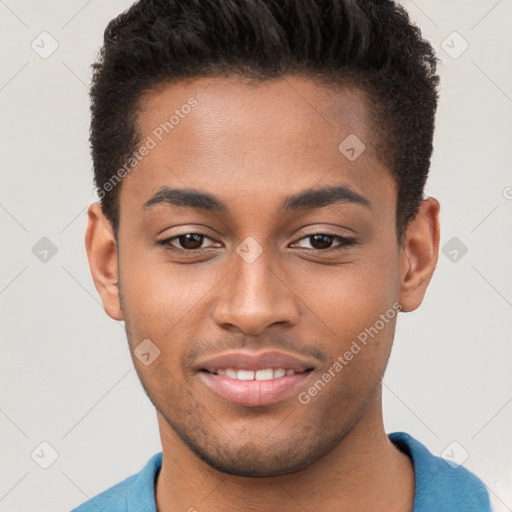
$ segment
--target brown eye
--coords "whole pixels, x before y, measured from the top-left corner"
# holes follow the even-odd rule
[[[311,244],[314,249],[327,249],[331,246],[332,242],[332,237],[322,234],[314,234],[316,235],[312,235],[309,237],[311,240]]]
[[[331,250],[342,250],[358,244],[358,242],[353,238],[346,237],[327,233],[315,233],[304,237],[298,242],[299,244],[304,241],[309,241],[310,248],[303,246],[301,247],[315,251],[320,251],[327,252]],[[333,242],[339,242],[336,244]]]
[[[195,250],[201,248],[202,243],[203,239],[203,236],[195,233],[190,233],[178,236],[176,239],[180,244],[182,248],[190,250]]]
[[[167,249],[179,252],[185,253],[187,252],[202,251],[206,248],[202,246],[204,241],[214,241],[212,238],[204,234],[196,233],[186,233],[158,241],[157,244],[162,246]]]

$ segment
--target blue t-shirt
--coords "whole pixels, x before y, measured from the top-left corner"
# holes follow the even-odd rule
[[[415,492],[413,512],[492,512],[487,489],[481,480],[463,466],[454,467],[441,457],[435,456],[421,443],[405,432],[396,432],[388,435],[391,442],[412,459],[415,475]],[[129,477],[76,508],[70,512],[156,512],[154,489],[155,478],[162,464],[162,451],[152,457],[140,472]]]

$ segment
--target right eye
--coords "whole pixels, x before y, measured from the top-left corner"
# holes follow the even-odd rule
[[[212,238],[204,234],[198,233],[185,233],[161,240],[160,239],[157,243],[167,249],[174,251],[191,253],[196,251],[203,252],[205,248],[201,247],[204,240],[210,240],[214,241]],[[177,243],[182,247],[175,247]]]

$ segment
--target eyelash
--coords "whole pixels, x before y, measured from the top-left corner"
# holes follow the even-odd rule
[[[344,250],[344,249],[358,245],[357,239],[333,234],[325,232],[319,232],[307,235],[299,239],[298,242],[316,235],[323,235],[338,241],[340,243],[336,246],[327,248],[328,249],[304,249],[310,252],[317,253],[327,253]],[[189,233],[184,233],[173,237],[158,241],[157,244],[164,247],[167,250],[193,255],[203,253],[207,248],[199,249],[181,249],[172,246],[170,243],[188,234],[194,234],[211,241],[215,241],[212,237],[201,233],[191,232]]]

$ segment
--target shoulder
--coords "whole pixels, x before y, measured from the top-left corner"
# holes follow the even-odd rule
[[[71,512],[96,512],[99,510],[104,510],[110,512],[131,512],[131,510],[146,511],[151,511],[156,510],[154,494],[154,483],[156,475],[161,466],[162,456],[162,452],[159,452],[151,458],[140,472],[130,476],[73,509]]]
[[[410,456],[413,463],[415,475],[415,489],[414,512],[458,512],[462,509],[466,512],[491,512],[488,490],[483,482],[473,473],[464,467],[449,460],[434,455],[420,442],[405,432],[396,432],[388,435],[391,442],[399,449]]]

